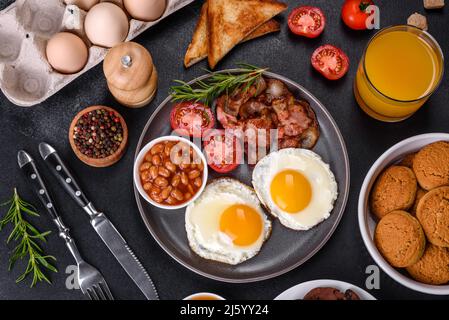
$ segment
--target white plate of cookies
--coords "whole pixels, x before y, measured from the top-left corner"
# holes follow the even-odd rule
[[[403,140],[386,151],[373,165],[364,180],[359,197],[358,212],[359,224],[363,240],[369,252],[377,264],[392,278],[408,288],[428,294],[449,295],[449,133],[431,133],[416,136]]]

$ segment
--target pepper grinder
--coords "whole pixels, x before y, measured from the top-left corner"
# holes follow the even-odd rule
[[[151,102],[155,95],[157,87],[158,76],[150,53],[140,44],[133,42],[126,42],[118,45],[109,50],[104,60],[103,69],[108,85],[109,90],[118,102],[130,108],[139,108],[145,106]]]

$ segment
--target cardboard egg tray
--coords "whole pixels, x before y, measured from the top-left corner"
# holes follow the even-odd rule
[[[18,0],[0,12],[0,87],[5,96],[13,103],[20,106],[33,106],[45,100],[75,79],[102,61],[108,49],[92,45],[87,38],[84,31],[84,19],[87,13],[74,5],[65,5],[63,0]],[[85,41],[89,48],[89,58],[86,66],[79,73],[68,75],[62,74],[52,69],[46,58],[46,44],[52,35],[61,31],[67,31],[77,34]],[[152,22],[143,22],[129,18],[130,28],[126,41],[131,40],[172,13],[194,1],[192,0],[167,0],[166,10],[160,19]],[[122,0],[108,1],[115,3],[123,8]]]

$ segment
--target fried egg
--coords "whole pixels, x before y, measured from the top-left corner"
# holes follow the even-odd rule
[[[329,217],[338,194],[336,180],[328,164],[324,163],[319,155],[309,150],[289,148],[270,153],[258,162],[253,171],[252,178],[252,183],[259,198],[264,205],[284,226],[296,230],[308,230]]]
[[[271,230],[271,222],[262,208],[261,204],[254,190],[250,187],[236,180],[229,178],[220,178],[207,185],[202,194],[186,208],[185,224],[189,245],[194,252],[205,259],[214,260],[233,265],[241,263],[255,256],[260,250],[263,244],[270,234]]]

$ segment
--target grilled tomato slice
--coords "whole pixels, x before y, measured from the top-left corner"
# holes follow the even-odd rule
[[[215,171],[219,173],[227,173],[237,168],[241,161],[243,156],[243,150],[241,144],[237,140],[236,136],[231,133],[226,135],[225,130],[217,129],[207,130],[204,136],[203,141],[204,152],[209,166]]]
[[[288,25],[290,29],[294,34],[304,36],[310,38],[315,38],[319,36],[323,31],[325,27],[326,21],[325,17],[321,9],[316,7],[306,6],[301,6],[293,9],[288,18]]]
[[[332,45],[327,44],[319,47],[312,55],[311,62],[313,67],[325,77],[330,80],[336,80],[342,78],[347,72],[349,68],[349,59],[345,53],[340,49]]]
[[[210,108],[199,102],[191,102],[185,101],[175,105],[171,111],[170,118],[170,123],[173,130],[180,135],[189,136],[200,138],[206,130],[213,128],[215,124],[215,119]]]

